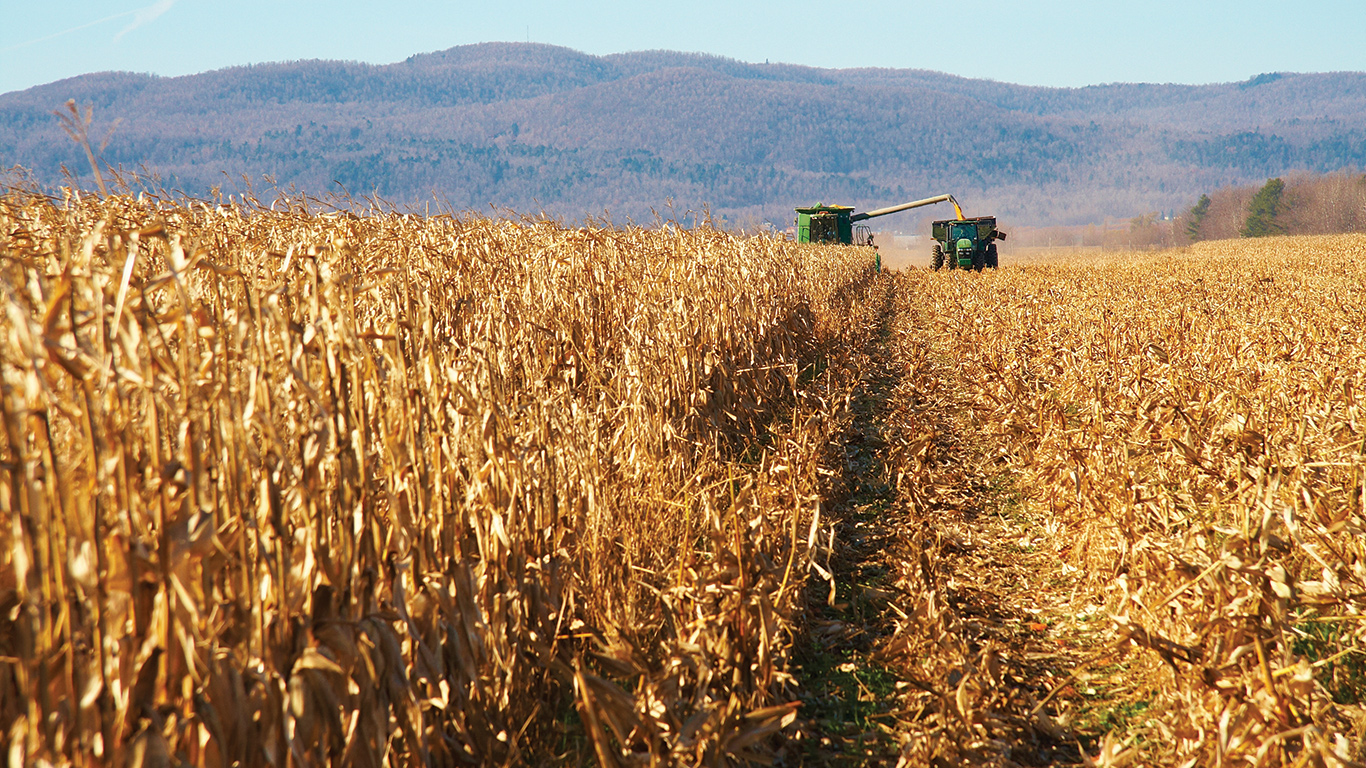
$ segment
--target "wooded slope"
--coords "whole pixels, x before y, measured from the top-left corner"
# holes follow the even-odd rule
[[[65,139],[51,113],[68,99],[94,105],[97,136],[119,121],[103,156],[108,162],[158,172],[168,185],[199,195],[220,184],[226,193],[241,185],[241,175],[322,193],[338,181],[354,194],[377,192],[399,203],[443,198],[458,208],[508,207],[577,217],[589,212],[646,218],[673,200],[678,211],[705,205],[733,223],[786,222],[795,204],[827,200],[869,207],[951,190],[975,212],[989,211],[1021,224],[1066,224],[1180,209],[1210,188],[1257,181],[1295,169],[1326,171],[1366,165],[1366,74],[1261,75],[1246,82],[1203,86],[1121,84],[1072,89],[1027,87],[916,70],[864,69],[828,70],[782,64],[752,64],[706,55],[656,51],[597,57],[545,45],[499,43],[459,47],[383,66],[333,61],[304,61],[234,68],[176,78],[101,72],[0,96],[0,162],[25,166],[48,184],[58,180],[62,163],[77,173],[87,168],[81,151]]]

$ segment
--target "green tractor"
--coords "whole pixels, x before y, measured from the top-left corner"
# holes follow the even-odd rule
[[[932,238],[936,241],[932,247],[932,268],[938,270],[945,266],[951,269],[968,269],[980,271],[985,267],[998,268],[998,258],[996,240],[1006,240],[1006,234],[997,229],[995,217],[981,217],[966,219],[961,216],[957,219],[932,222]]]

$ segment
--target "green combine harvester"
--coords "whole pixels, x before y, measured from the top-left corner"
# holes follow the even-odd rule
[[[932,222],[932,236],[935,242],[932,248],[932,266],[936,271],[942,267],[979,270],[985,267],[997,268],[998,264],[996,240],[1006,240],[1006,234],[997,229],[995,217],[966,218],[954,197],[946,194],[863,213],[855,213],[853,207],[820,203],[814,206],[796,209],[797,216],[796,229],[798,242],[855,245],[866,245],[872,240],[869,226],[858,224],[867,219],[947,201],[953,205],[957,218]]]

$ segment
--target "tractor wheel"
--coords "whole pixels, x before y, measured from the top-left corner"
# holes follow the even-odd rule
[[[983,270],[985,263],[985,254],[974,250],[972,257],[972,270],[979,272]]]
[[[936,243],[932,248],[932,266],[933,270],[938,271],[944,264],[944,255],[941,246]]]
[[[998,269],[998,255],[996,243],[992,243],[988,245],[986,252],[986,266],[993,269]]]

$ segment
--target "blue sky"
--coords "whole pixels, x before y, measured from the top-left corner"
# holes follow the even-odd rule
[[[319,58],[388,63],[419,53],[484,41],[533,41],[560,45],[595,54],[654,49],[706,52],[753,62],[769,60],[818,66],[923,68],[1030,85],[1075,86],[1120,81],[1202,83],[1242,80],[1262,72],[1366,70],[1366,49],[1357,38],[1366,25],[1364,0],[1282,0],[1104,2],[1009,0],[866,0],[860,3],[729,2],[702,0],[665,4],[608,0],[554,3],[535,0],[442,3],[429,0],[101,0],[0,0],[0,93],[96,71],[123,70],[173,76],[250,63]],[[801,14],[818,7],[820,21]]]

